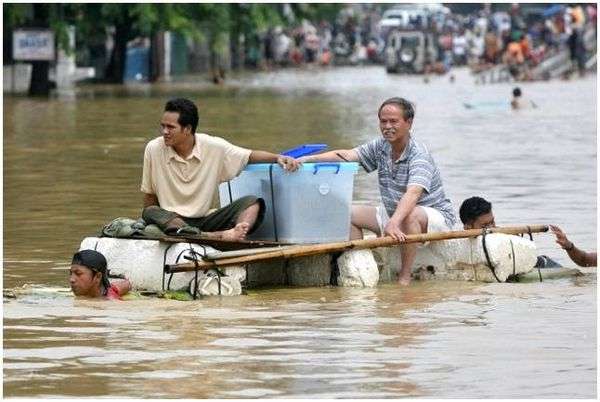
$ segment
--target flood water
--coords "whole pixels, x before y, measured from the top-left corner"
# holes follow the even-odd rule
[[[399,397],[590,398],[597,397],[596,269],[585,270],[586,275],[537,283],[493,284],[454,282],[414,282],[408,289],[387,283],[375,289],[310,288],[251,291],[245,296],[181,302],[155,299],[118,302],[76,300],[55,288],[65,288],[70,258],[83,237],[98,233],[103,225],[117,216],[138,217],[141,209],[140,181],[144,144],[155,136],[164,101],[173,96],[186,96],[197,102],[200,110],[200,131],[224,137],[243,147],[280,151],[308,142],[325,142],[332,148],[352,147],[379,135],[376,115],[379,104],[390,96],[404,96],[416,103],[414,137],[428,144],[442,173],[446,191],[456,210],[464,198],[479,194],[492,202],[498,225],[557,223],[581,249],[596,249],[596,130],[596,75],[571,80],[521,84],[522,91],[540,107],[513,112],[508,105],[513,84],[476,85],[467,71],[457,71],[454,84],[444,77],[424,83],[422,77],[387,75],[382,67],[292,70],[234,76],[222,87],[210,87],[203,77],[189,77],[174,83],[120,87],[84,86],[74,96],[47,100],[4,96],[3,288],[33,287],[30,292],[3,302],[3,390],[6,397],[73,397],[77,396],[211,398],[395,398]],[[360,172],[355,181],[355,201],[374,205],[378,198],[376,176]],[[548,233],[535,236],[539,251],[566,265],[573,266]]]

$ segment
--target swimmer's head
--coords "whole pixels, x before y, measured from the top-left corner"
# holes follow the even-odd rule
[[[520,97],[522,94],[521,89],[519,87],[515,87],[512,92],[514,97]]]

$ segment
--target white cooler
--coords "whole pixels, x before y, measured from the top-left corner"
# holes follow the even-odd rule
[[[255,240],[271,240],[289,243],[318,243],[349,240],[350,216],[354,176],[358,169],[358,163],[339,163],[304,163],[297,172],[287,173],[278,164],[251,164],[236,178],[219,186],[220,204],[224,206],[245,195],[253,195],[263,198],[266,204],[265,217],[262,224],[249,238]]]

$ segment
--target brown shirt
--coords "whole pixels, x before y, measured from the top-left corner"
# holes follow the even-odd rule
[[[148,194],[154,194],[158,199],[160,207],[186,217],[202,217],[208,213],[220,183],[230,180],[238,175],[247,165],[251,150],[236,146],[219,137],[215,137],[200,133],[195,133],[196,141],[192,152],[187,158],[183,159],[170,147],[166,146],[162,137],[155,138],[148,143],[145,150],[141,191]]]

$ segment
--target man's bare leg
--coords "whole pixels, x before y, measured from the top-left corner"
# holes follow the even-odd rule
[[[207,232],[202,232],[202,235],[211,238],[232,241],[244,240],[248,232],[256,221],[260,207],[259,202],[253,204],[239,214],[236,224],[233,228],[221,231]],[[177,217],[168,222],[167,228],[180,228],[186,225],[186,222],[182,219]]]
[[[417,247],[417,243],[401,244],[401,269],[398,280],[399,284],[406,286],[410,284],[413,263],[416,256]],[[405,219],[401,229],[406,234],[419,234],[427,232],[428,217],[426,212],[421,208],[417,206],[413,210],[409,216]]]
[[[254,226],[260,210],[260,203],[256,202],[241,212],[236,222],[239,223],[247,223],[250,228]]]
[[[220,239],[230,241],[237,241],[245,239],[250,227],[247,222],[241,222],[236,224],[233,228],[227,230],[215,232],[212,232],[212,234],[219,236]]]
[[[351,211],[351,227],[350,238],[351,240],[362,239],[363,235],[362,229],[366,229],[373,232],[378,236],[381,236],[379,225],[376,217],[377,211],[376,207],[360,205],[353,205]]]
[[[167,222],[165,231],[169,229],[178,229],[186,225],[186,223],[183,219],[179,217],[176,217]]]
[[[258,216],[260,210],[260,206],[258,202],[256,202],[241,212],[237,219],[236,224],[233,228],[223,231],[212,233],[219,234],[221,239],[226,240],[233,241],[244,240],[248,232],[254,225]]]

